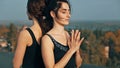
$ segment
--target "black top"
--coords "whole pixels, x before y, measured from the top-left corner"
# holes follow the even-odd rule
[[[52,41],[54,45],[54,52],[55,62],[56,64],[59,60],[60,62],[60,60],[65,54],[68,50],[70,48],[67,46],[63,45],[54,39],[50,34],[45,34],[49,36]],[[76,68],[75,59],[75,55],[73,55],[67,64],[64,68]]]
[[[34,34],[30,28],[25,29],[29,32],[32,38],[33,43],[32,44],[31,46],[27,46],[24,57],[23,61],[22,68],[45,68],[43,62],[41,54],[41,48],[39,44],[38,44],[34,35]]]

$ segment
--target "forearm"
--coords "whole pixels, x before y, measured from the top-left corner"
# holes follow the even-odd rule
[[[21,68],[21,66],[17,64],[13,64],[13,68]]]
[[[23,63],[19,63],[18,60],[17,61],[14,57],[13,62],[13,68],[21,68],[21,64]]]
[[[19,66],[13,66],[13,68],[22,68]]]
[[[64,55],[62,59],[54,65],[54,68],[64,68],[72,56],[75,52],[72,50],[68,50],[68,52]]]
[[[16,51],[13,59],[13,68],[21,68],[22,62],[22,55],[19,54],[22,54],[18,52],[20,51]]]
[[[79,68],[80,67],[82,63],[82,59],[80,53],[80,52],[81,51],[77,50],[75,55],[76,63],[77,68]]]

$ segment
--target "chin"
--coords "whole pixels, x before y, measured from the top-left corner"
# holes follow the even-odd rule
[[[69,22],[66,22],[65,25],[69,25]]]

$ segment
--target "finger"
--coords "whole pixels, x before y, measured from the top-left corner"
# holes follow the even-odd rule
[[[79,42],[81,46],[82,41],[83,43],[84,38],[84,36]]]
[[[81,37],[81,31],[79,36]]]
[[[74,36],[75,39],[77,39],[77,37],[79,30],[76,30]]]
[[[74,37],[74,30],[72,30],[71,35],[71,41],[73,41]]]
[[[80,40],[80,36],[81,32],[78,32],[76,40],[77,38],[78,42]]]
[[[82,43],[84,39],[84,36],[81,40]]]

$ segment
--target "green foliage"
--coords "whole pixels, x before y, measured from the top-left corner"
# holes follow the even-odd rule
[[[9,27],[8,25],[9,32],[7,32],[7,40],[10,44],[11,42],[12,47],[11,45],[12,49],[13,52],[15,47],[17,43],[16,39],[17,41],[17,26],[15,24],[11,23],[10,23]]]
[[[15,24],[11,23],[9,26],[7,25],[8,26],[4,25],[0,25],[1,26],[0,29],[0,37],[7,40],[7,45],[9,45],[5,48],[9,50],[7,51],[11,51],[9,49],[13,48],[11,49],[13,49],[12,52],[14,49],[14,46],[16,46],[16,40],[17,32],[17,28]]]
[[[115,67],[119,68],[120,67],[119,63],[120,65],[120,58],[119,60],[120,54],[120,49],[119,51],[120,45],[116,45],[116,41],[119,41],[118,37],[117,39],[118,35],[120,38],[120,34],[117,33],[117,36],[113,33],[110,31],[110,32],[108,31],[104,32],[106,31],[98,30],[91,31],[89,30],[82,30],[83,38],[84,36],[86,37],[84,41],[81,46],[83,58],[83,61],[84,59],[83,63],[90,64],[100,65],[109,67],[113,68],[117,68]],[[108,59],[105,55],[105,49],[104,51],[105,46],[111,46],[109,45],[113,45],[112,49],[114,50],[114,54],[111,56],[114,56],[114,59],[112,59],[111,60],[110,55]]]

